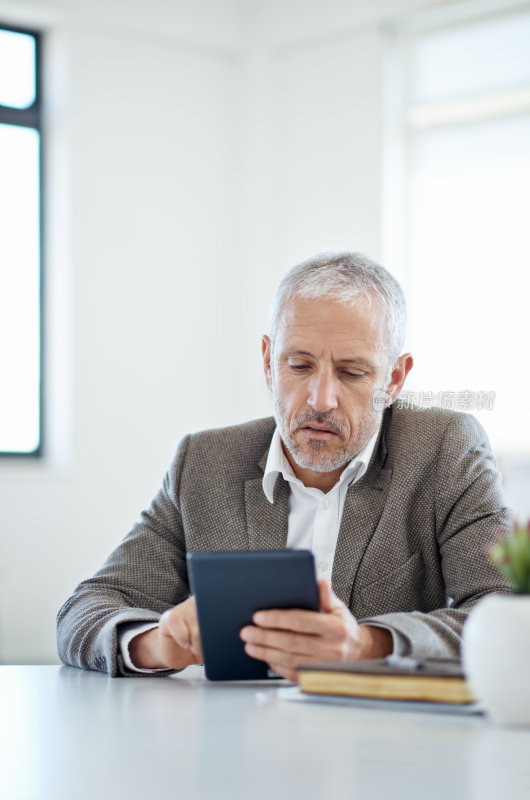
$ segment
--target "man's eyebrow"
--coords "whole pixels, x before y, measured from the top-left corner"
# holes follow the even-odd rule
[[[341,358],[337,359],[336,363],[341,364],[349,364],[361,367],[368,370],[374,369],[374,364],[360,357],[354,358]],[[314,354],[308,351],[297,349],[299,350],[289,351],[286,353],[286,357],[290,357],[300,355],[308,356],[314,359]]]
[[[343,359],[339,359],[337,363],[346,364],[350,364],[368,369],[374,369],[374,364],[361,358],[345,358]]]

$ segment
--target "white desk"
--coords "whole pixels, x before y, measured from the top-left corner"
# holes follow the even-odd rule
[[[104,675],[64,667],[0,666],[0,797],[4,800],[152,800],[208,798],[291,800],[362,798],[368,800],[469,800],[528,800],[530,796],[530,730],[501,729],[481,718],[280,702],[258,703],[255,692],[264,686],[210,684],[204,679],[200,668],[190,668],[174,678],[110,679]]]

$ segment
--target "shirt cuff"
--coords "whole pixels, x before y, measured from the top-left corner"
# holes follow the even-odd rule
[[[158,627],[158,623],[131,623],[121,626],[118,635],[118,641],[120,652],[126,667],[132,671],[147,674],[157,673],[163,671],[167,672],[167,668],[140,668],[134,665],[130,656],[129,649],[129,645],[132,639],[136,636],[147,631]]]
[[[405,656],[410,652],[410,644],[408,638],[400,632],[390,626],[381,624],[370,620],[366,620],[361,623],[374,627],[381,628],[390,632],[392,636],[393,646],[392,655]]]

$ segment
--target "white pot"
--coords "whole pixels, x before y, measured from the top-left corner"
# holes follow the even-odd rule
[[[463,630],[462,656],[465,674],[476,697],[495,721],[502,724],[530,725],[530,595],[488,595],[470,613]]]

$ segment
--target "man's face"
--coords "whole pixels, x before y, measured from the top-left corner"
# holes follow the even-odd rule
[[[267,383],[273,394],[275,416],[286,453],[296,475],[309,485],[320,480],[314,473],[333,473],[336,478],[351,459],[360,452],[379,424],[382,412],[373,408],[372,397],[374,389],[390,389],[392,394],[393,382],[388,377],[389,365],[386,349],[384,316],[378,302],[373,299],[371,308],[366,298],[359,297],[353,307],[327,298],[310,299],[295,297],[286,304],[280,320],[272,353],[269,337],[264,337],[263,352]]]

